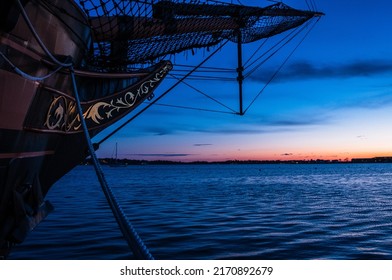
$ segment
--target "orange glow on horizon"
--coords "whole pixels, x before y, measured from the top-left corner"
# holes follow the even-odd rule
[[[207,157],[198,156],[190,157],[182,159],[178,158],[175,160],[187,162],[194,161],[206,161],[210,162],[219,161],[235,160],[244,161],[250,160],[259,161],[267,160],[268,161],[288,161],[297,160],[301,161],[322,160],[335,160],[344,162],[346,161],[350,161],[354,158],[364,158],[387,157],[392,157],[392,153],[389,151],[384,153],[382,152],[368,152],[346,153],[329,153],[321,154],[323,153],[295,154],[263,154],[265,155],[257,154],[238,154],[230,156],[226,154],[224,157],[220,155]]]

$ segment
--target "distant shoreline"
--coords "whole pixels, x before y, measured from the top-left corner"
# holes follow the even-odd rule
[[[207,164],[205,165],[212,164],[341,164],[354,163],[352,164],[361,163],[392,163],[392,157],[376,157],[372,158],[354,158],[349,161],[335,160],[324,160],[320,159],[310,160],[238,160],[216,161],[197,161],[185,162],[181,161],[159,160],[144,160],[122,159],[117,159],[116,163],[123,165],[176,165]],[[102,165],[109,165],[113,163],[113,159],[109,158],[100,158],[99,160]],[[84,165],[91,164],[91,159],[86,159],[82,164]]]

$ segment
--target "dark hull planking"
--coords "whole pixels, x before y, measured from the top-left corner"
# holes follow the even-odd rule
[[[41,77],[53,72],[57,66],[52,63],[35,39],[15,4],[1,4],[3,17],[0,23],[0,51],[6,58],[0,56],[0,257],[5,256],[12,245],[23,241],[28,233],[51,211],[52,206],[43,199],[54,183],[88,156],[87,147],[76,108],[74,93],[69,70],[63,69],[43,81],[33,81],[16,73],[11,65],[15,66],[32,76]],[[62,9],[55,10],[48,10],[37,1],[23,1],[24,8],[37,32],[51,53],[61,60],[70,57],[74,61],[77,86],[82,103],[85,119],[92,137],[126,115],[148,98],[152,97],[153,91],[171,69],[171,64],[165,61],[144,70],[131,73],[99,73],[78,69],[83,68],[84,62],[83,57],[89,50],[91,42],[91,34],[82,11],[72,1],[52,0],[49,2]],[[60,10],[69,11],[65,16]]]

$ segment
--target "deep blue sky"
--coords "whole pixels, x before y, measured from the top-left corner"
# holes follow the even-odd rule
[[[390,35],[392,2],[384,0],[371,2],[362,0],[316,1],[317,8],[326,14],[316,25],[270,85],[263,92],[244,117],[240,116],[154,106],[101,146],[99,157],[112,156],[114,143],[119,142],[119,157],[142,159],[163,159],[189,161],[197,160],[256,159],[303,159],[318,158],[341,159],[366,156],[392,155],[392,84],[391,80],[392,66],[392,40]],[[295,41],[245,81],[245,106],[263,87],[265,82],[296,45]],[[220,82],[188,81],[194,86],[236,109],[237,87],[236,82]],[[222,109],[187,86],[180,86],[164,99],[161,103],[217,109]],[[207,65],[236,68],[236,44],[230,43]],[[208,52],[200,50],[194,56],[190,53],[177,55],[173,62],[177,64],[188,63],[195,66]],[[293,8],[307,8],[305,0],[284,1]],[[244,45],[244,62],[252,52],[260,43]],[[267,1],[243,0],[242,4],[263,6],[273,4]],[[160,94],[173,83],[173,79],[167,79],[155,93]]]

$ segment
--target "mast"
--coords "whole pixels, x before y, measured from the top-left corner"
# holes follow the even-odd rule
[[[238,75],[237,78],[239,89],[239,115],[244,115],[243,108],[243,82],[244,78],[243,73],[244,67],[243,69],[242,54],[242,36],[241,31],[242,30],[238,29],[238,35],[237,33],[238,39],[237,46],[238,66],[237,71]]]

